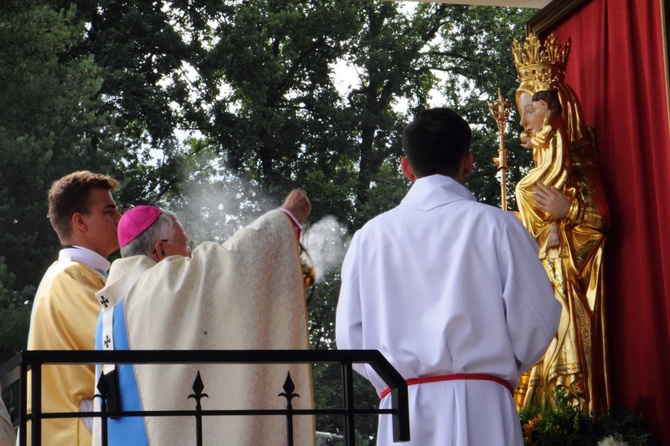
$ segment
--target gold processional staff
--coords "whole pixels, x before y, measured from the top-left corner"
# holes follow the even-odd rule
[[[510,104],[503,99],[499,88],[498,93],[498,100],[494,103],[488,103],[489,109],[495,120],[498,128],[499,138],[499,142],[498,156],[493,159],[494,163],[498,169],[496,176],[501,186],[501,208],[507,212],[507,149],[505,144],[505,140],[507,120],[510,112]]]

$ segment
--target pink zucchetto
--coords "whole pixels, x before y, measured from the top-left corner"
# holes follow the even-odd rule
[[[139,205],[125,212],[122,216],[118,224],[117,229],[118,239],[120,247],[124,247],[131,242],[153,224],[161,214],[162,210],[152,206],[144,205]]]

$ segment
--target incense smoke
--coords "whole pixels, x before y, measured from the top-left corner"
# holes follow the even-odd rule
[[[346,251],[345,240],[346,230],[343,226],[339,224],[334,216],[327,216],[311,226],[307,227],[303,236],[302,243],[313,263],[316,273],[316,280],[317,284],[324,276],[341,266]]]
[[[238,230],[247,225],[264,213],[280,206],[284,197],[273,198],[264,194],[258,184],[243,179],[219,165],[215,179],[202,177],[196,173],[192,173],[183,178],[183,193],[181,202],[170,209],[176,212],[184,226],[187,233],[195,242],[214,241],[221,243],[229,238]],[[307,260],[315,270],[317,283],[325,278],[330,273],[340,267],[346,251],[345,241],[347,237],[346,228],[339,224],[334,216],[328,216],[315,223],[306,225],[301,241],[307,252]]]

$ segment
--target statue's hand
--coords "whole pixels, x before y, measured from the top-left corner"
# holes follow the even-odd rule
[[[539,182],[535,187],[533,197],[538,208],[559,220],[565,218],[569,212],[571,204],[571,199],[554,187],[549,188]]]
[[[528,149],[532,149],[533,147],[531,140],[532,134],[524,130],[520,133],[519,138],[520,138],[521,146]]]
[[[560,238],[558,230],[558,226],[556,224],[552,224],[550,228],[549,235],[546,243],[546,247],[549,249],[558,248],[560,245]]]

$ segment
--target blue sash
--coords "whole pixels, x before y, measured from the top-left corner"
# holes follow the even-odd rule
[[[108,419],[108,446],[114,446],[149,446],[145,422],[143,417],[121,417],[114,419]],[[143,411],[139,394],[137,382],[132,364],[120,364],[118,368],[118,377],[119,411]],[[125,321],[125,298],[113,309],[113,333],[115,350],[130,350]],[[98,322],[96,332],[96,350],[102,350],[102,312]],[[101,368],[98,364],[96,368],[96,376],[100,376]]]

